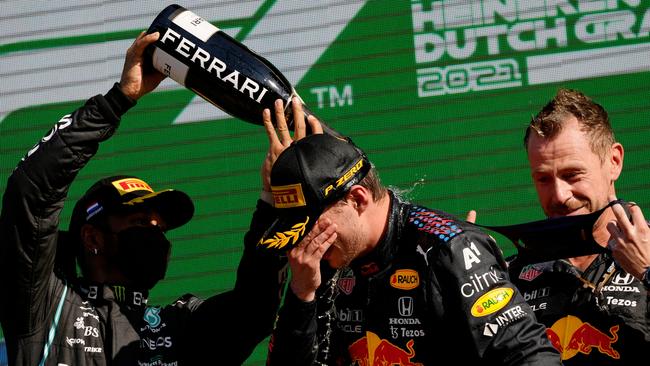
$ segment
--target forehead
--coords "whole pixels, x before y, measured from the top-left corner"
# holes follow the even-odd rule
[[[145,219],[154,219],[160,222],[163,222],[161,215],[155,209],[145,206],[127,210],[111,214],[109,220],[114,223],[129,223],[133,221]]]
[[[572,116],[567,121],[560,132],[551,139],[547,139],[536,134],[531,135],[528,146],[528,158],[532,169],[549,164],[556,164],[561,162],[568,163],[572,162],[575,163],[589,164],[595,161],[600,161],[599,156],[593,152],[588,135],[583,131],[581,131],[577,120]]]

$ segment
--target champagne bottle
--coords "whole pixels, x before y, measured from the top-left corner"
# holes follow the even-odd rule
[[[153,67],[232,116],[257,125],[263,125],[262,110],[269,107],[274,124],[276,119],[273,112],[275,99],[285,100],[285,114],[289,128],[293,130],[293,121],[291,105],[292,97],[297,96],[303,105],[306,117],[313,113],[306,108],[302,100],[285,76],[270,62],[201,17],[179,5],[174,4],[168,6],[157,15],[146,33],[160,32],[160,38],[146,50]],[[320,121],[325,132],[337,136],[341,135]]]

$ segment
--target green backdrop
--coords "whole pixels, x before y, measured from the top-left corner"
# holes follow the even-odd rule
[[[601,103],[609,112],[618,139],[626,148],[624,175],[616,185],[620,196],[648,208],[650,201],[645,194],[650,116],[650,0],[606,1],[483,0],[479,1],[384,0],[315,2],[291,0],[219,1],[215,4],[187,0],[184,5],[266,57],[284,72],[308,105],[322,119],[364,148],[378,169],[384,183],[401,191],[406,198],[462,216],[470,209],[478,210],[478,221],[487,224],[517,223],[541,218],[522,145],[523,133],[529,119],[562,87],[577,88]],[[245,232],[260,189],[259,169],[268,144],[263,129],[229,117],[172,81],[165,81],[159,89],[141,100],[125,117],[116,136],[102,145],[100,151],[75,182],[68,197],[73,203],[94,181],[103,176],[121,173],[137,174],[158,189],[172,187],[186,191],[195,199],[196,216],[189,224],[171,233],[173,255],[167,278],[154,289],[150,303],[164,305],[187,291],[204,297],[232,288]],[[91,95],[106,92],[119,78],[124,52],[138,32],[146,28],[166,2],[146,1],[99,4],[91,2],[6,1],[0,19],[0,191],[18,160],[61,116],[77,108]],[[246,365],[263,365],[266,344],[261,344]],[[505,254],[513,253],[513,245],[498,237]],[[66,229],[72,205],[68,204],[61,217]]]

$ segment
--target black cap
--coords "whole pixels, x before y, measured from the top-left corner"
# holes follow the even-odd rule
[[[70,226],[70,231],[74,238],[78,238],[80,228],[86,223],[92,222],[94,219],[103,215],[135,211],[142,208],[151,208],[161,215],[169,230],[182,226],[190,220],[194,213],[194,206],[192,201],[186,193],[170,189],[155,191],[145,181],[133,176],[121,175],[102,179],[91,186],[88,190],[77,202],[73,210]]]
[[[357,147],[348,139],[339,138],[328,134],[313,134],[295,142],[282,152],[274,164],[271,173],[271,186],[274,203],[278,217],[260,240],[258,245],[270,249],[288,249],[295,245],[309,232],[320,215],[326,207],[344,196],[352,186],[359,183],[369,172],[371,165],[364,152]]]

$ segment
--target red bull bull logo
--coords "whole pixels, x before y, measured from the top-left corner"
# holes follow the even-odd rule
[[[608,334],[585,322],[574,316],[567,316],[558,320],[549,328],[547,328],[547,334],[549,339],[553,345],[560,353],[563,361],[569,359],[580,353],[588,355],[595,350],[612,358],[619,359],[621,355],[612,347],[618,340],[617,333],[619,329],[619,325],[611,326]]]
[[[374,332],[367,332],[365,337],[359,339],[348,347],[349,354],[351,358],[351,364],[359,366],[423,366],[423,364],[418,362],[412,362],[411,359],[415,357],[416,353],[413,347],[414,342],[413,339],[409,340],[406,345],[407,350],[402,349],[385,339],[380,339]]]

